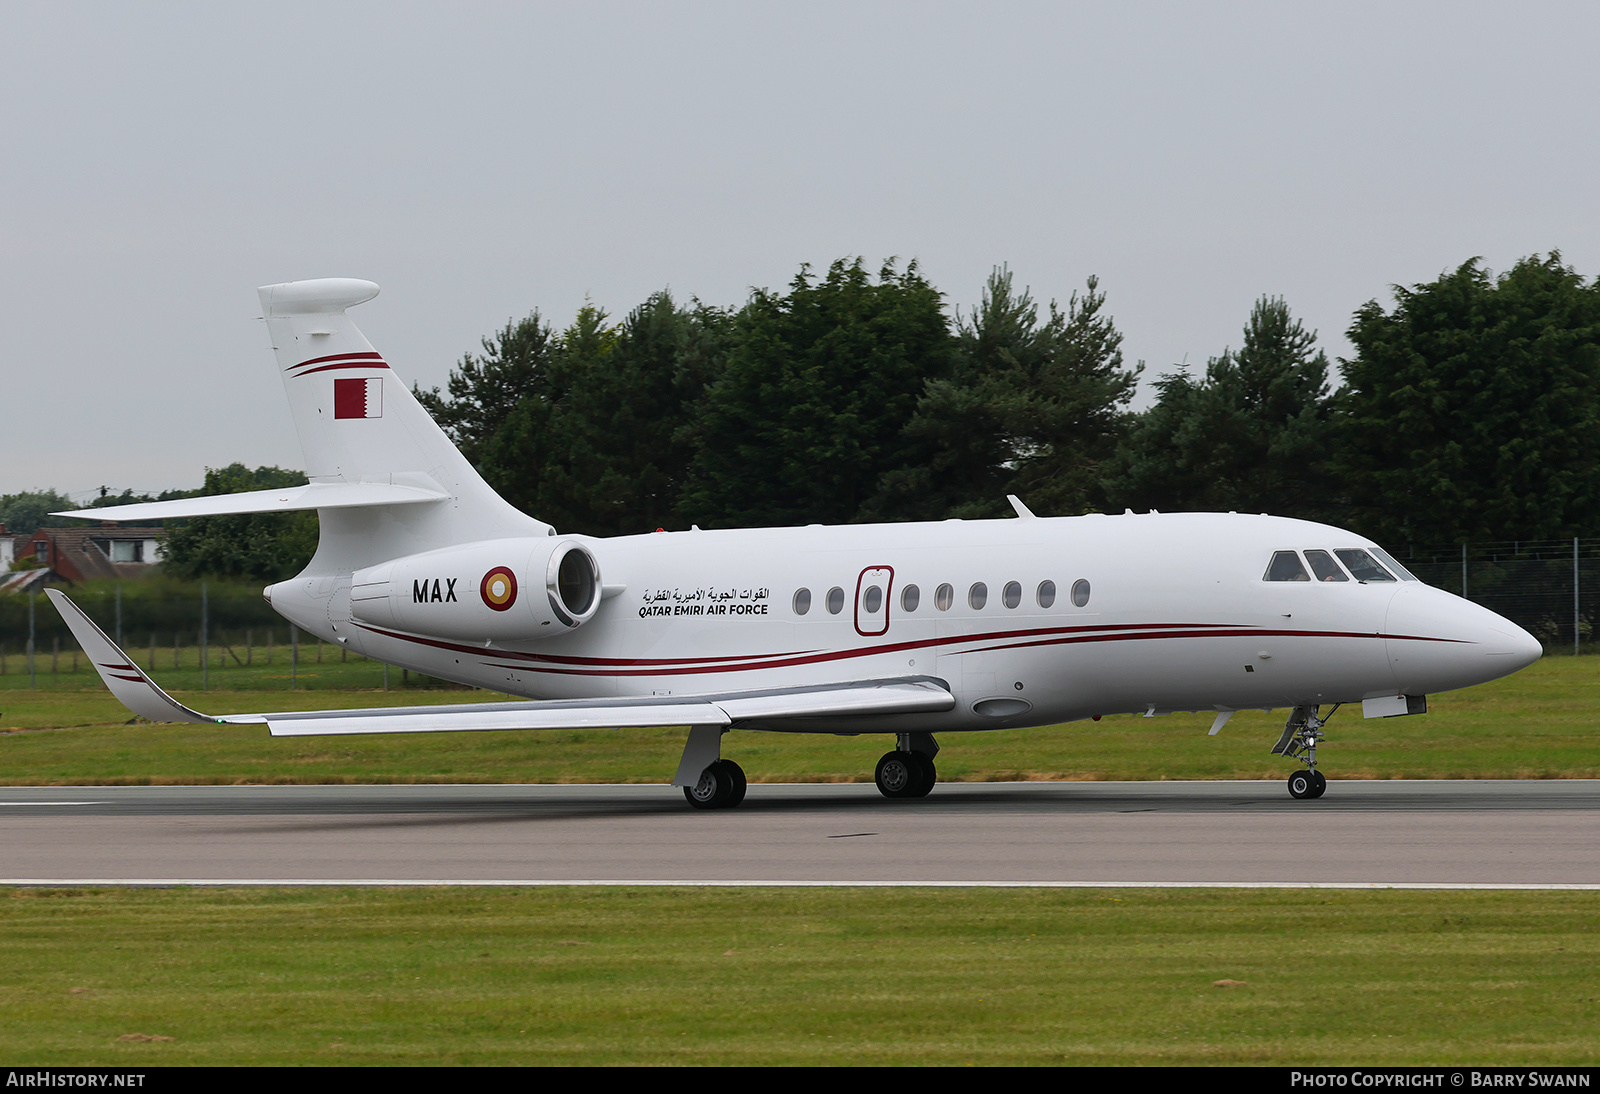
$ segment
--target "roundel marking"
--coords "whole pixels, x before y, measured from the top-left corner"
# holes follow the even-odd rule
[[[505,611],[512,607],[515,602],[517,594],[517,581],[510,567],[500,566],[489,571],[484,577],[480,585],[480,595],[486,606],[495,611]]]

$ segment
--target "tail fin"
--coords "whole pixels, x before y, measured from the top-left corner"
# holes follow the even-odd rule
[[[258,292],[312,484],[383,484],[443,492],[448,498],[435,503],[388,506],[342,507],[320,511],[321,539],[311,573],[346,572],[397,556],[475,540],[555,534],[552,528],[514,509],[487,485],[347,316],[346,309],[375,297],[379,286],[369,281],[339,278],[295,282],[261,287]]]
[[[320,526],[319,547],[305,574],[312,577],[343,574],[401,556],[473,541],[555,535],[555,529],[511,507],[482,479],[345,314],[346,309],[377,296],[378,285],[358,279],[320,279],[264,286],[258,292],[305,458],[310,484],[305,487],[58,513],[112,521],[148,521],[193,516],[317,509]]]

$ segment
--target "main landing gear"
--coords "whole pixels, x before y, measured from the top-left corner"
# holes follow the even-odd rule
[[[934,760],[938,746],[931,733],[905,733],[897,735],[897,749],[885,754],[878,762],[875,773],[875,782],[880,792],[886,797],[893,799],[924,798],[931,792],[938,778]]]
[[[746,776],[739,764],[720,757],[720,738],[726,728],[716,725],[691,726],[673,785],[682,787],[686,800],[695,809],[719,809],[736,807],[744,799],[747,786]]]
[[[1274,754],[1283,755],[1306,762],[1308,770],[1297,772],[1289,778],[1287,784],[1290,795],[1297,800],[1320,798],[1326,790],[1327,780],[1316,768],[1316,745],[1325,737],[1321,731],[1341,704],[1334,704],[1326,718],[1319,716],[1320,706],[1300,706],[1293,709],[1280,739],[1270,751]]]
[[[738,806],[745,798],[748,780],[738,763],[720,757],[720,738],[725,729],[720,726],[693,726],[672,785],[682,787],[686,801],[696,809],[726,809]],[[940,748],[930,732],[897,734],[897,747],[879,760],[875,773],[875,784],[884,796],[893,799],[925,798],[937,783],[934,758]]]
[[[746,794],[747,782],[745,774],[740,766],[732,760],[718,759],[703,771],[695,785],[682,787],[689,805],[699,809],[733,808],[742,802]]]

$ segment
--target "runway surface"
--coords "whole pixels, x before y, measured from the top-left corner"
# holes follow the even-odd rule
[[[751,785],[745,804],[732,811],[691,811],[679,791],[663,786],[304,786],[0,788],[0,883],[560,882],[910,884],[1292,884],[1600,887],[1600,781],[1332,782],[1320,801],[1293,801],[1280,782],[1034,783],[942,784],[922,802],[889,802],[869,784]]]

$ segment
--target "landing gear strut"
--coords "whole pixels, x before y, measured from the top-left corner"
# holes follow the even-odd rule
[[[908,799],[925,797],[931,792],[937,780],[934,758],[939,748],[931,733],[904,733],[897,736],[897,749],[885,754],[878,762],[875,773],[875,782],[880,792],[886,797],[893,799]]]
[[[1291,775],[1287,784],[1290,795],[1296,799],[1317,799],[1325,793],[1327,783],[1326,778],[1316,770],[1316,745],[1325,737],[1321,731],[1341,704],[1334,704],[1326,718],[1319,716],[1320,706],[1300,706],[1293,709],[1279,741],[1271,748],[1272,753],[1304,761],[1308,769]]]

